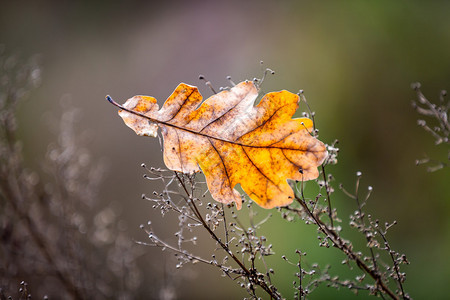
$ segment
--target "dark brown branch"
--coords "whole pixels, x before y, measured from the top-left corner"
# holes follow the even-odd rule
[[[356,255],[342,239],[335,230],[331,228],[317,217],[314,213],[310,211],[304,200],[299,198],[296,194],[295,197],[296,201],[302,206],[303,210],[311,219],[318,227],[321,232],[328,238],[333,242],[333,246],[337,248],[343,252],[349,259],[355,261],[358,267],[367,274],[374,279],[380,291],[388,295],[393,299],[400,299],[390,289],[383,280],[383,279],[379,273],[372,269],[360,258]],[[297,210],[290,208],[290,210],[295,211],[299,214],[301,214],[301,210]]]
[[[281,298],[279,294],[271,289],[265,282],[258,279],[254,271],[247,268],[234,254],[229,248],[228,245],[224,244],[221,240],[212,230],[205,221],[202,216],[195,204],[193,195],[189,193],[187,188],[183,180],[182,180],[177,172],[174,172],[176,177],[189,198],[187,201],[187,203],[193,212],[197,217],[213,239],[217,242],[220,246],[238,265],[243,271],[246,277],[251,285],[257,285],[261,287],[271,298],[279,299]]]

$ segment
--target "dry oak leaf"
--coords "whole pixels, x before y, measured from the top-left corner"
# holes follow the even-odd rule
[[[319,174],[317,168],[328,155],[324,143],[309,135],[314,123],[308,118],[291,119],[298,107],[299,96],[285,90],[266,94],[257,106],[253,106],[259,91],[253,82],[247,81],[240,83],[229,90],[223,91],[210,97],[202,103],[202,97],[196,87],[181,83],[166,101],[160,111],[155,98],[147,96],[135,96],[127,100],[123,106],[119,105],[108,96],[109,101],[120,108],[119,114],[127,125],[139,135],[157,137],[157,127],[161,128],[164,141],[164,162],[170,170],[187,173],[203,171],[212,197],[218,202],[227,203],[235,202],[238,209],[243,205],[240,193],[233,188],[238,184],[259,205],[267,209],[287,205],[292,202],[294,195],[293,191],[287,183],[287,179],[306,181],[317,178]]]

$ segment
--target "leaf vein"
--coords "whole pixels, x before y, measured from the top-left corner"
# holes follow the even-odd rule
[[[224,160],[220,154],[220,153],[209,138],[208,139],[208,140],[211,145],[219,157],[224,168],[228,183],[228,186],[231,192],[234,192],[232,191],[233,187],[230,185],[232,184],[230,180],[230,175],[229,177],[228,171],[225,164]],[[223,182],[222,183],[223,185]]]
[[[256,165],[250,157],[246,151],[244,147],[245,146],[241,146],[244,152],[248,159],[251,163],[257,170],[260,173],[275,186],[276,186],[278,190],[282,191],[278,186],[278,185],[273,182],[271,178],[270,178],[265,174],[261,171],[261,169],[257,166]]]
[[[165,122],[169,122],[173,120],[180,112],[183,108],[185,104],[190,98],[192,94],[193,94],[195,90],[192,90],[190,94],[185,98],[183,102],[179,107],[177,111],[175,112],[171,118],[165,121]]]

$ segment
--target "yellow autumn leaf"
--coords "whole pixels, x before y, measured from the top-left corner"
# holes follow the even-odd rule
[[[242,204],[241,195],[233,188],[238,184],[260,207],[271,208],[288,205],[292,202],[294,195],[286,179],[307,181],[318,177],[317,167],[323,162],[327,155],[326,147],[323,143],[310,135],[313,125],[312,121],[307,118],[291,119],[298,107],[299,96],[284,90],[266,94],[257,106],[253,106],[259,91],[253,82],[247,81],[240,83],[229,90],[215,94],[202,103],[202,97],[196,87],[181,83],[160,109],[155,98],[146,96],[135,96],[127,100],[122,107],[107,96],[109,101],[120,108],[119,114],[127,125],[139,135],[157,137],[157,127],[161,128],[164,141],[164,162],[170,170],[187,173],[203,171],[210,193],[215,200],[224,203],[235,203],[239,210]]]

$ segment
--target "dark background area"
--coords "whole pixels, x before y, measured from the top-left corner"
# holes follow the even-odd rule
[[[415,160],[426,155],[446,159],[446,148],[433,146],[433,137],[416,125],[418,116],[409,103],[417,97],[410,87],[411,82],[421,81],[423,93],[431,100],[437,100],[441,89],[450,89],[450,3],[442,1],[267,1],[11,1],[2,3],[0,11],[0,39],[7,51],[24,57],[39,53],[42,64],[42,84],[19,109],[20,136],[23,140],[26,162],[30,168],[39,168],[50,142],[55,139],[55,129],[48,120],[59,116],[65,109],[59,104],[70,98],[71,104],[82,112],[77,127],[92,138],[87,146],[96,159],[106,161],[108,167],[99,196],[105,204],[114,203],[120,208],[130,239],[139,240],[146,239],[138,227],[149,220],[159,220],[158,231],[169,236],[176,230],[176,220],[161,217],[141,197],[141,193],[149,193],[159,188],[142,179],[141,162],[151,166],[162,166],[162,156],[157,139],[138,137],[123,124],[115,109],[103,99],[108,94],[121,103],[132,96],[141,94],[155,96],[161,105],[180,81],[198,86],[205,98],[212,93],[197,77],[203,73],[216,87],[229,85],[225,77],[230,74],[235,82],[262,76],[261,60],[277,73],[265,79],[261,93],[284,89],[294,92],[303,89],[310,105],[315,111],[321,140],[328,144],[339,138],[339,164],[330,168],[336,179],[335,185],[342,183],[352,190],[357,170],[363,172],[362,185],[375,188],[367,210],[384,221],[396,220],[399,224],[389,233],[393,246],[409,258],[411,265],[404,268],[407,274],[406,289],[413,298],[446,298],[450,275],[450,201],[449,169],[427,174],[425,167],[416,167]],[[342,260],[340,254],[331,249],[318,249],[314,230],[300,223],[287,224],[276,215],[265,225],[276,255],[274,263],[284,254],[292,257],[296,246],[308,251],[308,260],[324,263]],[[179,276],[176,293],[179,298],[205,298],[213,292],[224,298],[245,296],[237,285],[206,266],[194,266]],[[164,273],[163,263],[171,266],[170,254],[145,247],[145,259],[156,267],[143,271],[142,295],[161,284],[155,278]],[[288,265],[279,267],[276,278],[286,296],[292,295],[291,285],[295,268]],[[345,224],[355,206],[338,190],[332,198]],[[329,297],[347,299],[351,294],[346,291],[329,290],[325,286],[310,298]]]

